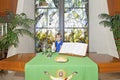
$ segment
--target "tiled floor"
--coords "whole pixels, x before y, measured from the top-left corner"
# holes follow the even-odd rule
[[[0,74],[0,80],[24,80],[24,73],[22,72],[15,72],[11,71],[7,72],[9,71],[3,71],[5,72],[1,71]]]
[[[120,80],[120,72],[118,73],[100,73],[99,75],[99,79],[102,80]]]
[[[11,72],[9,71],[10,72],[6,71],[2,72],[4,71],[0,71],[0,80],[24,80],[24,73],[22,72]],[[99,80],[120,80],[120,73],[100,73],[99,76]]]

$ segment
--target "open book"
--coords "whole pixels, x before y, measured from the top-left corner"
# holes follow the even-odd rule
[[[87,48],[88,44],[84,43],[76,43],[68,42],[64,42],[66,43],[62,43],[64,44],[62,45],[60,50],[59,53],[62,54],[76,55],[79,56],[86,56]]]

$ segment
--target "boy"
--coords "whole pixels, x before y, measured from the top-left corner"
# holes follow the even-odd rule
[[[61,47],[63,43],[62,39],[62,35],[59,33],[57,33],[55,37],[55,45],[54,50],[55,52],[59,52]]]

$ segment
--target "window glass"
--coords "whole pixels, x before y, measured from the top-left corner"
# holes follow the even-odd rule
[[[65,0],[64,5],[65,6],[64,11],[64,20],[65,24],[64,29],[65,27],[64,31],[65,29],[64,33],[65,31],[65,41],[70,42],[83,42],[88,43],[88,34],[87,36],[88,29],[87,31],[88,27],[88,19],[87,12],[86,8],[87,2],[80,0]]]
[[[60,27],[64,27],[64,32],[63,30],[64,36],[64,41],[69,42],[83,42],[88,43],[88,5],[87,7],[88,3],[87,0],[35,0],[35,16],[36,20],[35,31],[36,32],[35,36],[36,44],[35,42],[36,48],[36,52],[42,51],[43,49],[43,45],[46,44],[50,44],[51,47],[52,43],[53,42],[55,41],[55,34],[59,32],[60,31]],[[61,9],[59,9],[59,5],[61,5],[59,1],[64,1],[63,7],[64,11],[63,14],[65,15],[61,17],[64,17],[64,22],[63,20],[64,26],[59,26],[59,22],[61,18],[58,16],[60,15],[59,13]]]

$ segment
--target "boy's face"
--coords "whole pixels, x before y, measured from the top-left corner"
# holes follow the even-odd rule
[[[56,36],[56,41],[60,41],[61,40],[61,36],[59,35]]]

